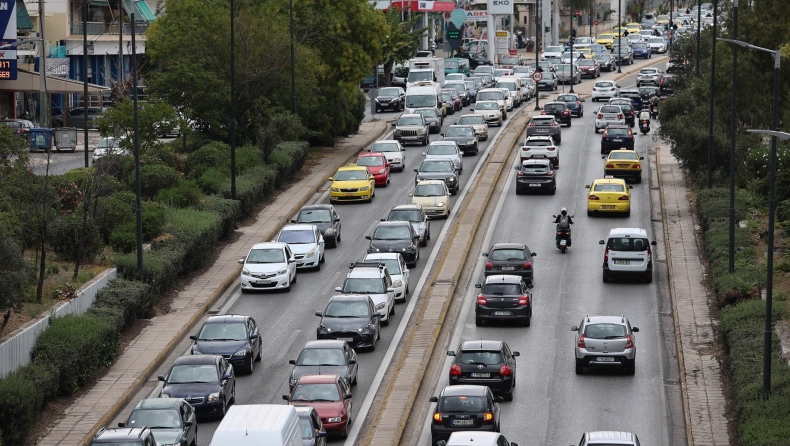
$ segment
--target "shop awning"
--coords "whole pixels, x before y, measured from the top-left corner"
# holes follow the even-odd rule
[[[376,1],[375,9],[386,10],[391,7],[402,9],[409,8],[413,11],[418,12],[451,12],[456,8],[455,1],[430,1],[408,0],[399,0],[395,1]]]
[[[131,0],[123,0],[122,4],[125,11],[129,15],[135,12],[135,21],[140,22],[146,22],[150,23],[154,21],[156,17],[148,6],[144,0],[138,0],[134,2],[134,7]]]
[[[33,30],[33,25],[25,4],[23,0],[16,0],[17,22],[17,30]]]
[[[89,3],[91,6],[102,7],[110,7],[110,4],[108,0],[90,0]]]
[[[18,69],[18,75],[16,80],[0,80],[0,91],[27,92],[40,92],[40,82],[39,73]],[[80,81],[61,78],[57,77],[47,76],[47,92],[52,93],[75,94],[83,94],[83,83]],[[88,84],[89,93],[99,93],[108,92],[111,88],[93,84]]]

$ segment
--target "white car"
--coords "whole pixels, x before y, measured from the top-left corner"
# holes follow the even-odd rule
[[[560,57],[565,50],[563,46],[547,46],[541,54],[541,58]]]
[[[512,97],[511,98],[510,90],[506,88],[501,88],[501,89],[504,93],[505,97],[506,109],[508,111],[512,111],[514,107],[514,101]]]
[[[646,40],[649,46],[653,52],[661,53],[665,53],[667,50],[666,41],[661,37],[648,37]]]
[[[456,125],[468,125],[472,126],[479,140],[488,140],[488,125],[485,118],[479,114],[467,114],[460,117]]]
[[[258,243],[253,246],[245,258],[239,259],[239,263],[243,265],[240,277],[241,291],[283,289],[290,292],[291,284],[297,281],[296,259],[287,243],[268,242],[266,243]]]
[[[551,136],[528,136],[521,145],[519,151],[520,162],[530,159],[549,159],[555,169],[559,167],[559,147]]]
[[[477,105],[482,101],[496,101],[499,105],[502,117],[503,120],[507,119],[507,102],[509,99],[509,92],[503,91],[502,89],[492,88],[488,88],[478,91],[477,98]],[[475,107],[476,111],[479,107]]]
[[[478,76],[482,74],[491,74],[493,77],[494,71],[494,67],[490,65],[481,65],[476,68],[475,68],[474,72],[475,76]]]
[[[121,138],[110,137],[106,137],[101,139],[97,146],[94,148],[93,155],[93,163],[105,156],[110,155],[116,155],[131,156],[132,152],[130,150],[120,147]]]
[[[325,243],[320,231],[316,225],[308,224],[288,224],[282,228],[278,236],[274,241],[288,244],[295,257],[297,268],[308,268],[319,270],[321,265],[324,261]]]
[[[651,283],[653,278],[652,246],[656,246],[656,241],[650,241],[646,230],[639,228],[613,228],[610,232],[606,240],[599,240],[600,245],[605,245],[603,269],[603,282],[607,282],[611,279],[617,277],[634,277],[642,279],[645,283]]]
[[[605,105],[600,107],[596,114],[595,123],[595,133],[597,133],[601,130],[605,129],[609,124],[616,124],[625,125],[625,114],[619,105]]]
[[[461,73],[448,73],[450,74],[445,74],[445,82],[452,81],[465,81],[467,78],[465,74]]]
[[[499,69],[495,69],[493,75],[495,82],[498,82],[501,77],[512,76],[513,72],[513,70],[509,68],[508,69],[502,68],[497,68]]]
[[[368,151],[373,152],[383,153],[387,159],[391,166],[391,169],[396,169],[400,171],[404,170],[406,163],[406,152],[404,147],[396,140],[379,140],[372,145]]]
[[[637,87],[644,85],[653,85],[658,86],[661,75],[662,74],[660,70],[656,68],[642,68],[637,74]]]
[[[400,253],[370,253],[365,256],[364,262],[377,262],[382,263],[386,266],[391,278],[395,296],[394,298],[396,302],[406,302],[407,296],[409,292],[409,270],[403,257]]]
[[[498,101],[482,101],[478,100],[475,104],[473,111],[474,113],[482,116],[488,124],[496,125],[501,127],[503,122],[503,117]]]
[[[462,158],[463,154],[460,150],[457,143],[453,141],[436,141],[431,142],[426,152],[421,153],[427,159],[438,159],[443,158],[452,160],[455,168],[460,172],[463,172],[463,162]]]
[[[584,45],[591,45],[595,43],[591,37],[577,37],[574,42],[574,46],[579,45],[579,46]]]
[[[389,316],[395,314],[394,301],[394,293],[393,282],[389,273],[385,267],[380,268],[378,263],[361,262],[357,262],[350,265],[350,270],[345,279],[344,286],[335,288],[335,291],[345,294],[361,294],[368,295],[372,300],[376,310],[381,316],[381,324],[385,326],[389,324]]]
[[[411,195],[411,203],[420,205],[427,216],[431,218],[438,217],[448,217],[450,210],[450,198],[451,194],[444,181],[440,180],[424,180],[417,183],[414,191]]]
[[[598,81],[593,85],[592,92],[592,101],[595,102],[603,99],[607,100],[611,98],[619,96],[619,86],[613,81]]]

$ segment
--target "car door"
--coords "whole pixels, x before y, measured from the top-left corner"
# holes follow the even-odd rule
[[[222,388],[225,398],[227,404],[230,404],[235,385],[235,379],[232,367],[224,358],[220,357],[218,363],[221,381]],[[230,375],[230,379],[222,379],[226,374]]]
[[[250,317],[247,321],[248,327],[248,336],[250,340],[252,347],[252,352],[253,362],[257,358],[261,351],[262,347],[262,342],[259,336],[255,339],[253,339],[253,335],[259,335],[259,330],[258,329],[257,324],[254,319]]]
[[[504,362],[511,367],[513,376],[516,377],[516,361],[509,346],[504,342],[503,343],[502,351],[504,358]],[[522,287],[525,288],[524,282],[522,280]]]
[[[495,424],[499,427],[500,415],[500,409],[499,404],[495,398],[490,388],[486,387],[486,399],[490,412],[492,412],[494,416]]]
[[[184,430],[183,437],[188,445],[194,444],[196,442],[197,432],[197,427],[195,420],[194,410],[191,405],[183,401],[180,403],[180,411],[182,415]],[[186,423],[190,423],[189,427]]]
[[[330,212],[332,220],[332,226],[335,231],[336,237],[340,234],[341,225],[340,223],[340,219],[336,212],[335,208],[332,206],[330,206]]]
[[[404,260],[403,255],[397,257],[398,259],[399,265],[401,272],[403,278],[404,286],[408,287],[409,271]],[[428,229],[428,225],[427,220],[425,224],[426,228],[425,231],[427,235]],[[424,213],[423,217],[426,221],[427,219]]]
[[[356,354],[352,348],[346,343],[344,346],[344,357],[345,355],[348,371],[348,376],[351,377],[351,382],[354,382],[357,376],[358,370],[358,365],[356,362]],[[353,360],[353,364],[351,363]]]
[[[320,232],[321,231],[316,228],[314,228],[314,234],[315,240],[317,240],[318,249],[319,253],[319,260],[323,258],[325,250],[325,243],[323,237],[320,233]]]
[[[292,252],[287,244],[284,247],[285,256],[287,264],[287,266],[290,271],[289,278],[292,278],[296,276],[296,264],[295,259]]]

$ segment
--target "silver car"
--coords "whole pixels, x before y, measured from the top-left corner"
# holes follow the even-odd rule
[[[652,85],[659,86],[659,80],[662,74],[661,70],[656,68],[643,68],[638,72],[637,77],[637,87],[644,85]]]
[[[367,152],[375,152],[384,154],[390,164],[392,169],[398,170],[402,172],[404,170],[406,163],[406,152],[402,145],[397,140],[379,140],[374,143]]]
[[[609,446],[615,444],[625,446],[639,446],[640,442],[635,434],[629,432],[609,431],[586,432],[579,443],[579,446]]]
[[[595,122],[595,133],[597,133],[611,124],[618,124],[625,125],[625,114],[619,105],[605,105],[600,107],[596,115]]]
[[[636,351],[634,334],[640,330],[636,327],[632,327],[628,319],[623,316],[591,316],[587,315],[581,322],[579,326],[572,326],[571,330],[575,332],[575,374],[584,374],[584,367],[624,367],[628,375],[635,374],[635,363]]]
[[[581,83],[581,72],[576,64],[562,64],[557,67],[556,75],[559,82],[565,84],[563,83],[568,83],[572,85],[576,84]]]
[[[453,141],[435,141],[430,144],[426,152],[421,153],[428,159],[435,159],[444,158],[452,160],[455,168],[461,173],[463,170],[463,162],[462,157],[463,155],[459,148],[457,143]]]
[[[488,126],[485,119],[482,115],[478,114],[468,114],[461,116],[457,124],[460,125],[471,125],[474,129],[477,136],[479,140],[488,140]]]

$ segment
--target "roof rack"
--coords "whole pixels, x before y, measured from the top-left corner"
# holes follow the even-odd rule
[[[381,262],[375,261],[360,261],[354,262],[349,264],[349,268],[351,269],[359,267],[376,268],[381,269],[385,268],[385,264]]]

